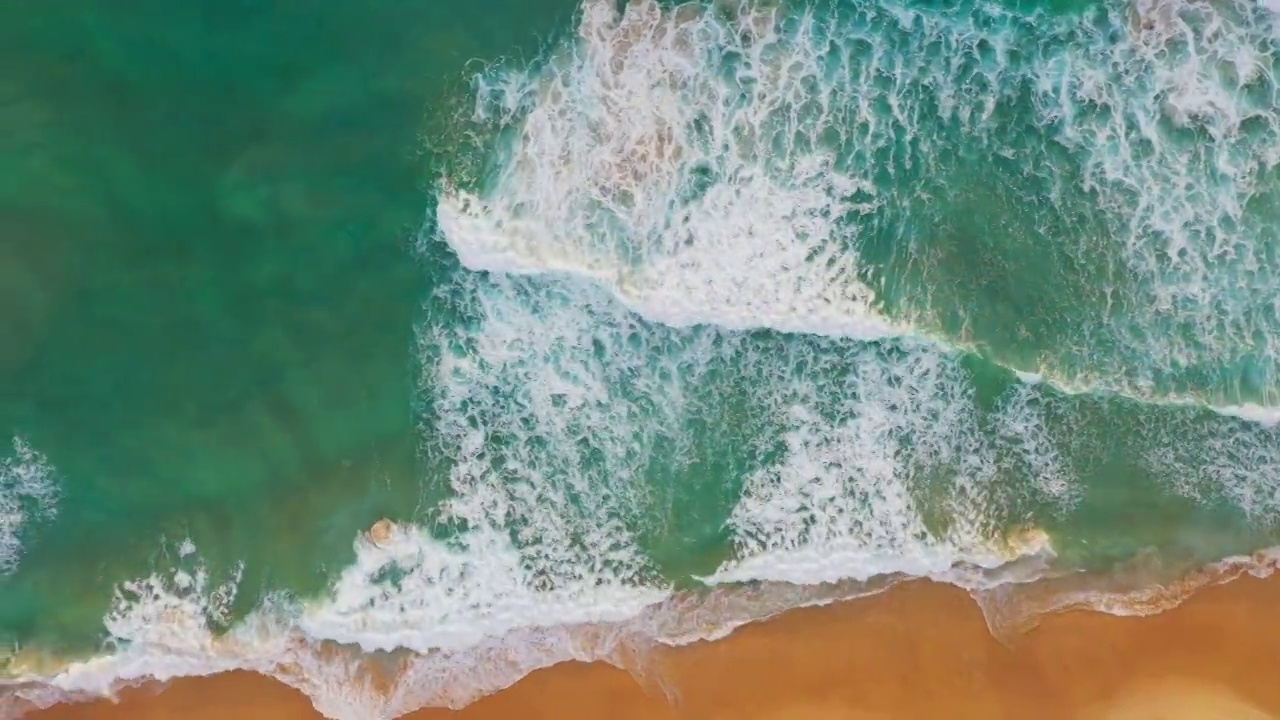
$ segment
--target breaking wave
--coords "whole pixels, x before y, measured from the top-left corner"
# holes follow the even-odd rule
[[[1182,397],[1274,423],[1280,312],[1280,175],[1276,18],[1251,2],[1112,3],[1069,18],[1017,12],[985,2],[934,11],[895,3],[838,4],[829,9],[773,3],[731,2],[666,7],[651,1],[632,3],[622,15],[608,2],[586,3],[577,35],[538,66],[481,75],[474,118],[500,144],[487,175],[472,188],[449,188],[439,201],[438,220],[444,237],[467,269],[512,273],[570,273],[602,283],[636,313],[671,326],[711,324],[730,329],[763,328],[869,339],[911,332],[982,352],[1009,366],[1074,385],[1152,399]]]
[[[1012,617],[1000,588],[1051,587],[1028,581],[1064,573],[1040,524],[1073,513],[1109,456],[1123,454],[1178,497],[1229,503],[1253,519],[1280,512],[1280,428],[1275,427],[1280,299],[1276,172],[1280,151],[1276,71],[1280,26],[1269,6],[1222,0],[1104,5],[1074,17],[972,3],[940,11],[898,3],[723,2],[675,5],[587,0],[574,33],[531,67],[495,68],[477,78],[474,118],[490,165],[477,179],[445,178],[429,243],[444,241],[462,263],[418,327],[424,453],[441,472],[425,481],[430,522],[356,540],[356,558],[322,599],[269,596],[246,620],[230,621],[238,574],[214,579],[185,544],[177,566],[120,587],[106,623],[109,653],[74,664],[18,654],[7,711],[105,692],[137,680],[250,669],[299,688],[330,718],[390,718],[424,705],[460,706],[563,659],[604,660],[642,673],[645,647],[710,638],[791,607],[859,596],[908,577],[930,577],[972,588],[992,618]],[[1079,602],[1113,612],[1135,607],[1118,591],[1092,595],[1022,602],[1040,613]],[[1100,438],[1083,426],[1137,408],[1152,415]],[[726,523],[696,528],[681,511],[696,507]],[[1178,403],[1208,404],[1233,417],[1205,416]],[[5,464],[5,488],[27,476]],[[1270,571],[1268,558],[1229,565]]]

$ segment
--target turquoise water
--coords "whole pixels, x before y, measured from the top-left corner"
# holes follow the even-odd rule
[[[320,593],[333,569],[351,560],[353,533],[384,515],[409,514],[418,502],[420,466],[416,457],[414,323],[435,281],[412,250],[427,207],[423,136],[469,59],[539,47],[539,37],[570,18],[570,3],[516,3],[502,22],[484,13],[447,12],[429,3],[388,2],[371,9],[341,3],[208,3],[111,9],[91,2],[4,8],[5,66],[32,70],[4,78],[4,122],[16,144],[4,161],[3,272],[3,426],[49,460],[62,487],[55,520],[29,530],[18,570],[1,582],[0,635],[70,649],[95,644],[114,584],[147,573],[164,545],[190,536],[219,573],[244,561],[246,598],[274,586]]]
[[[5,159],[0,417],[15,438],[4,464],[0,636],[15,649],[3,712],[142,677],[253,668],[301,688],[329,717],[392,716],[423,704],[462,704],[551,662],[609,656],[618,643],[688,642],[791,606],[852,596],[902,576],[928,576],[974,588],[1084,570],[1105,577],[1157,558],[1156,581],[1277,543],[1280,526],[1280,67],[1280,11],[1263,3],[720,2],[708,4],[549,2],[463,8],[386,0],[363,5],[216,3],[128,12],[72,4],[4,9],[6,66],[40,70],[3,80],[5,123],[17,151]],[[373,690],[363,658],[398,663],[392,690]]]

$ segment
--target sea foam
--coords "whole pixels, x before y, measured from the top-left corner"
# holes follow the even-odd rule
[[[620,15],[610,2],[587,2],[576,38],[536,67],[480,76],[474,122],[509,129],[480,188],[445,190],[436,212],[444,239],[473,271],[571,273],[604,284],[634,312],[675,327],[706,323],[732,329],[766,328],[867,339],[913,332],[965,347],[975,340],[999,361],[1021,364],[998,347],[1016,338],[949,337],[940,325],[957,303],[981,305],[1001,298],[954,295],[940,237],[963,220],[973,183],[991,183],[991,201],[1028,205],[1035,217],[1025,229],[1010,224],[1006,268],[1066,252],[1062,266],[1046,274],[984,279],[1009,286],[1011,299],[1027,295],[1021,284],[1044,284],[1076,309],[1043,336],[1030,335],[1046,377],[1157,401],[1188,393],[1201,404],[1230,408],[1257,405],[1273,413],[1280,327],[1280,278],[1274,270],[1280,223],[1262,209],[1277,198],[1280,127],[1274,23],[1250,2],[1181,1],[1100,7],[1085,18],[1019,14],[985,2],[937,12],[876,2],[827,11],[742,2],[663,8],[654,2],[634,2]],[[874,287],[895,275],[919,276],[922,288],[887,302]],[[1057,307],[1021,303],[1014,311],[1056,317]],[[986,177],[966,175],[971,165],[991,167]],[[1040,194],[1023,199],[1018,184]]]
[[[266,675],[305,693],[319,712],[334,720],[392,720],[420,707],[460,707],[509,686],[534,670],[570,660],[608,662],[644,678],[653,670],[647,662],[648,651],[657,645],[672,646],[722,638],[741,626],[791,609],[850,599],[881,591],[906,577],[902,575],[816,586],[766,583],[751,587],[730,586],[705,593],[670,593],[659,601],[639,591],[630,600],[649,603],[625,617],[610,621],[545,623],[530,622],[499,635],[478,637],[451,647],[434,647],[418,652],[383,653],[340,644],[311,634],[302,628],[316,628],[317,617],[331,617],[335,611],[327,601],[305,605],[274,596],[225,633],[215,630],[239,580],[236,573],[217,583],[195,553],[179,561],[179,565],[121,585],[115,609],[108,620],[111,649],[90,660],[73,662],[39,675],[21,672],[0,682],[0,717],[13,718],[28,710],[59,703],[115,696],[120,689],[144,682],[244,670]],[[977,589],[1032,579],[1045,569],[1041,561],[1021,566],[1015,563],[996,570],[957,568],[936,578]],[[426,535],[418,528],[397,525],[391,555],[400,553]],[[371,604],[366,613],[384,612],[386,617],[374,620],[369,642],[376,644],[378,621],[406,623],[394,606]],[[357,540],[357,551],[365,555],[375,549],[364,536]],[[1044,553],[1047,547],[1026,547],[1027,553]],[[424,638],[432,628],[417,628]]]
[[[879,202],[867,169],[842,165],[835,146],[821,136],[830,124],[822,114],[842,112],[834,105],[809,118],[795,115],[798,105],[834,102],[834,97],[809,97],[824,74],[819,54],[793,51],[785,64],[775,55],[805,47],[780,37],[775,8],[754,9],[744,4],[730,23],[711,10],[690,4],[668,11],[649,0],[632,3],[621,16],[608,2],[586,2],[576,42],[564,46],[532,76],[481,78],[476,122],[520,125],[504,162],[482,195],[450,190],[440,199],[437,217],[443,236],[469,269],[505,272],[568,272],[605,283],[624,304],[648,318],[676,327],[707,323],[733,329],[762,328],[877,338],[894,331],[894,324],[873,309],[874,292],[861,281],[857,253],[849,250],[843,219],[872,212]]]
[[[16,437],[12,439],[12,454],[0,459],[0,576],[11,572],[17,567],[22,551],[22,534],[31,523],[51,520],[55,516],[60,492],[55,472],[45,456],[32,448],[24,438]]]
[[[993,139],[1009,97],[1029,91],[1037,119],[1084,159],[1082,176],[1050,179],[1096,195],[1122,224],[1110,257],[1137,278],[1123,307],[1155,307],[1156,321],[1119,313],[1102,330],[1130,351],[1083,371],[1047,352],[1042,376],[1112,388],[1140,397],[1166,397],[1158,378],[1192,362],[1234,362],[1261,329],[1276,275],[1232,228],[1248,222],[1247,204],[1274,164],[1274,23],[1257,4],[1181,2],[1108,10],[1089,19],[1023,15],[983,4],[943,12],[872,2],[831,18],[806,5],[739,2],[679,6],[588,0],[574,35],[532,67],[486,71],[476,81],[475,123],[501,129],[488,176],[474,188],[445,183],[434,220],[464,269],[442,290],[461,319],[421,325],[423,452],[446,470],[425,482],[438,502],[427,526],[400,525],[385,544],[356,539],[356,563],[341,572],[330,594],[307,602],[276,596],[231,628],[224,628],[235,577],[215,580],[185,551],[182,566],[122,586],[106,625],[117,649],[25,688],[25,701],[40,704],[144,679],[249,668],[300,688],[329,718],[389,718],[424,705],[461,706],[544,666],[571,659],[610,661],[641,672],[644,647],[720,637],[739,625],[797,606],[855,597],[907,576],[927,576],[975,588],[1003,587],[1041,576],[1053,551],[1042,536],[1009,534],[1028,504],[1069,512],[1080,493],[1047,411],[1055,396],[1051,382],[1014,384],[994,398],[977,398],[957,338],[919,339],[939,332],[927,296],[894,308],[881,293],[872,237],[927,193],[901,198],[892,160],[943,150],[920,123],[926,111]],[[746,457],[728,470],[743,488],[728,517],[734,555],[709,568],[701,593],[675,593],[643,541],[660,536],[708,459]],[[1156,439],[1143,457],[1187,495],[1225,486],[1243,507],[1270,513],[1277,497],[1270,428],[1214,441],[1214,427],[1187,422],[1207,435]],[[1180,165],[1178,137],[1204,132],[1210,142]],[[1181,472],[1205,459],[1178,457],[1178,443],[1214,450],[1198,476]],[[1255,353],[1265,378],[1276,351],[1266,332]],[[940,47],[951,64],[930,65]]]

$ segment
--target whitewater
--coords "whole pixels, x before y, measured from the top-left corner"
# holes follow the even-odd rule
[[[737,0],[680,4],[586,0],[573,26],[532,62],[496,62],[473,78],[471,104],[452,124],[458,162],[438,184],[419,247],[423,257],[448,252],[449,276],[426,302],[417,334],[423,455],[449,459],[440,476],[424,480],[431,522],[396,522],[387,537],[356,536],[354,561],[318,599],[270,593],[247,618],[232,618],[240,572],[212,573],[190,540],[170,544],[172,566],[118,585],[99,657],[61,660],[18,649],[0,714],[108,693],[143,680],[251,669],[301,689],[327,718],[392,718],[426,705],[459,707],[558,661],[606,661],[643,675],[645,648],[710,639],[791,608],[859,597],[908,578],[930,578],[970,589],[997,633],[1024,626],[1036,614],[1080,604],[1115,613],[1159,612],[1204,585],[1274,570],[1277,555],[1231,544],[1268,535],[1280,513],[1280,8],[1245,0],[1113,2],[1063,16],[976,1],[941,10],[902,2],[812,3]],[[1183,571],[1125,591],[1101,590],[1091,579],[1119,574],[1148,537],[1102,536],[1100,560],[1084,555],[1085,515],[1121,456],[1156,494],[1241,517],[1240,536],[1206,539],[1203,554],[1169,560]],[[53,513],[57,473],[18,439],[4,467],[0,571],[17,562],[27,512]],[[1069,592],[1030,601],[1018,592],[1045,578],[1080,578]],[[692,506],[724,521],[706,529],[681,513]]]

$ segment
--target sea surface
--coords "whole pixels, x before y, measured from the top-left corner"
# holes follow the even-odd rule
[[[917,576],[970,588],[998,633],[1036,613],[1071,604],[1128,614],[1174,604],[1188,574],[1270,570],[1280,541],[1280,4],[1275,0],[749,0],[227,1],[105,3],[66,0],[0,6],[0,462],[0,717],[153,679],[250,668],[301,689],[331,719],[388,718],[424,705],[459,706],[567,658],[642,666],[645,647],[711,638],[789,608],[856,597]]]

